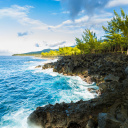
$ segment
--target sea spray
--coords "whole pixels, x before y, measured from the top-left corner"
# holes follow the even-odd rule
[[[36,69],[35,66],[40,65],[42,65],[47,62],[51,62],[48,60],[38,59],[30,57],[1,57],[0,60],[0,88],[0,121],[0,127],[3,128],[28,128],[27,122],[27,118],[32,111],[36,109],[36,107],[46,105],[50,103],[51,104],[59,103],[64,102],[68,103],[72,101],[75,102],[82,99],[84,100],[88,100],[95,97],[96,94],[91,93],[87,91],[87,88],[91,86],[95,88],[96,86],[95,84],[91,85],[89,85],[80,78],[81,77],[75,76],[65,76],[52,71],[54,69],[50,69],[42,70],[42,68]],[[56,60],[51,60],[54,61]],[[30,63],[25,63],[28,62]]]

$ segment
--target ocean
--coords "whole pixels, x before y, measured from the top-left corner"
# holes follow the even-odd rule
[[[63,102],[70,103],[71,101],[75,102],[82,99],[84,100],[88,100],[93,98],[97,95],[91,93],[87,91],[87,88],[96,88],[98,87],[94,84],[90,85],[83,81],[82,81],[80,77],[76,76],[64,76],[64,75],[53,72],[53,69],[49,69],[43,70],[40,68],[36,68],[34,67],[38,65],[42,65],[45,63],[52,61],[57,61],[55,60],[40,59],[32,57],[10,56],[0,56],[0,128],[28,128],[27,123],[27,118],[31,112],[35,110],[37,106],[44,106],[50,103],[51,104],[59,103]]]

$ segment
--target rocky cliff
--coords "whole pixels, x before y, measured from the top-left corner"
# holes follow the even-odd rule
[[[90,54],[92,55],[88,55],[70,56],[64,57],[56,62],[57,63],[50,63],[43,66],[43,69],[49,68],[53,68],[56,72],[62,73],[65,75],[80,75],[86,82],[90,83],[94,81],[99,86],[99,90],[96,91],[100,94],[97,98],[87,101],[82,101],[82,100],[75,103],[63,103],[59,104],[51,105],[50,104],[44,107],[38,107],[28,118],[28,123],[31,127],[34,125],[40,126],[42,128],[128,128],[128,72],[128,56],[126,56],[122,54]],[[88,90],[91,91],[91,89]]]

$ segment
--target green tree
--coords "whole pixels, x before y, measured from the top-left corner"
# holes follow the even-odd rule
[[[99,50],[98,48],[99,42],[97,40],[96,34],[92,32],[88,29],[87,29],[83,32],[82,39],[76,38],[76,42],[77,46],[81,51],[81,52],[86,54],[87,53],[94,53]]]
[[[114,11],[114,15],[115,15],[111,21],[109,23],[108,21],[108,26],[106,27],[103,26],[103,28],[107,34],[106,37],[108,39],[112,42],[110,43],[113,43],[114,49],[116,51],[119,49],[123,52],[124,49],[127,49],[127,55],[128,53],[128,15],[124,13],[123,9],[121,9],[121,17],[119,14],[118,15],[116,11]]]

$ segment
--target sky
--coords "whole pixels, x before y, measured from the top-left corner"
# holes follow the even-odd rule
[[[99,39],[103,37],[104,33],[102,26],[106,26],[108,21],[110,21],[114,15],[113,12],[114,10],[120,14],[120,8],[124,9],[124,12],[128,14],[128,0],[0,0],[0,55],[9,55],[19,53],[24,53],[34,51],[38,51],[49,48],[54,49],[61,47],[68,46],[72,46],[76,45],[75,38],[81,38],[82,33],[85,29],[89,29],[95,33]]]

